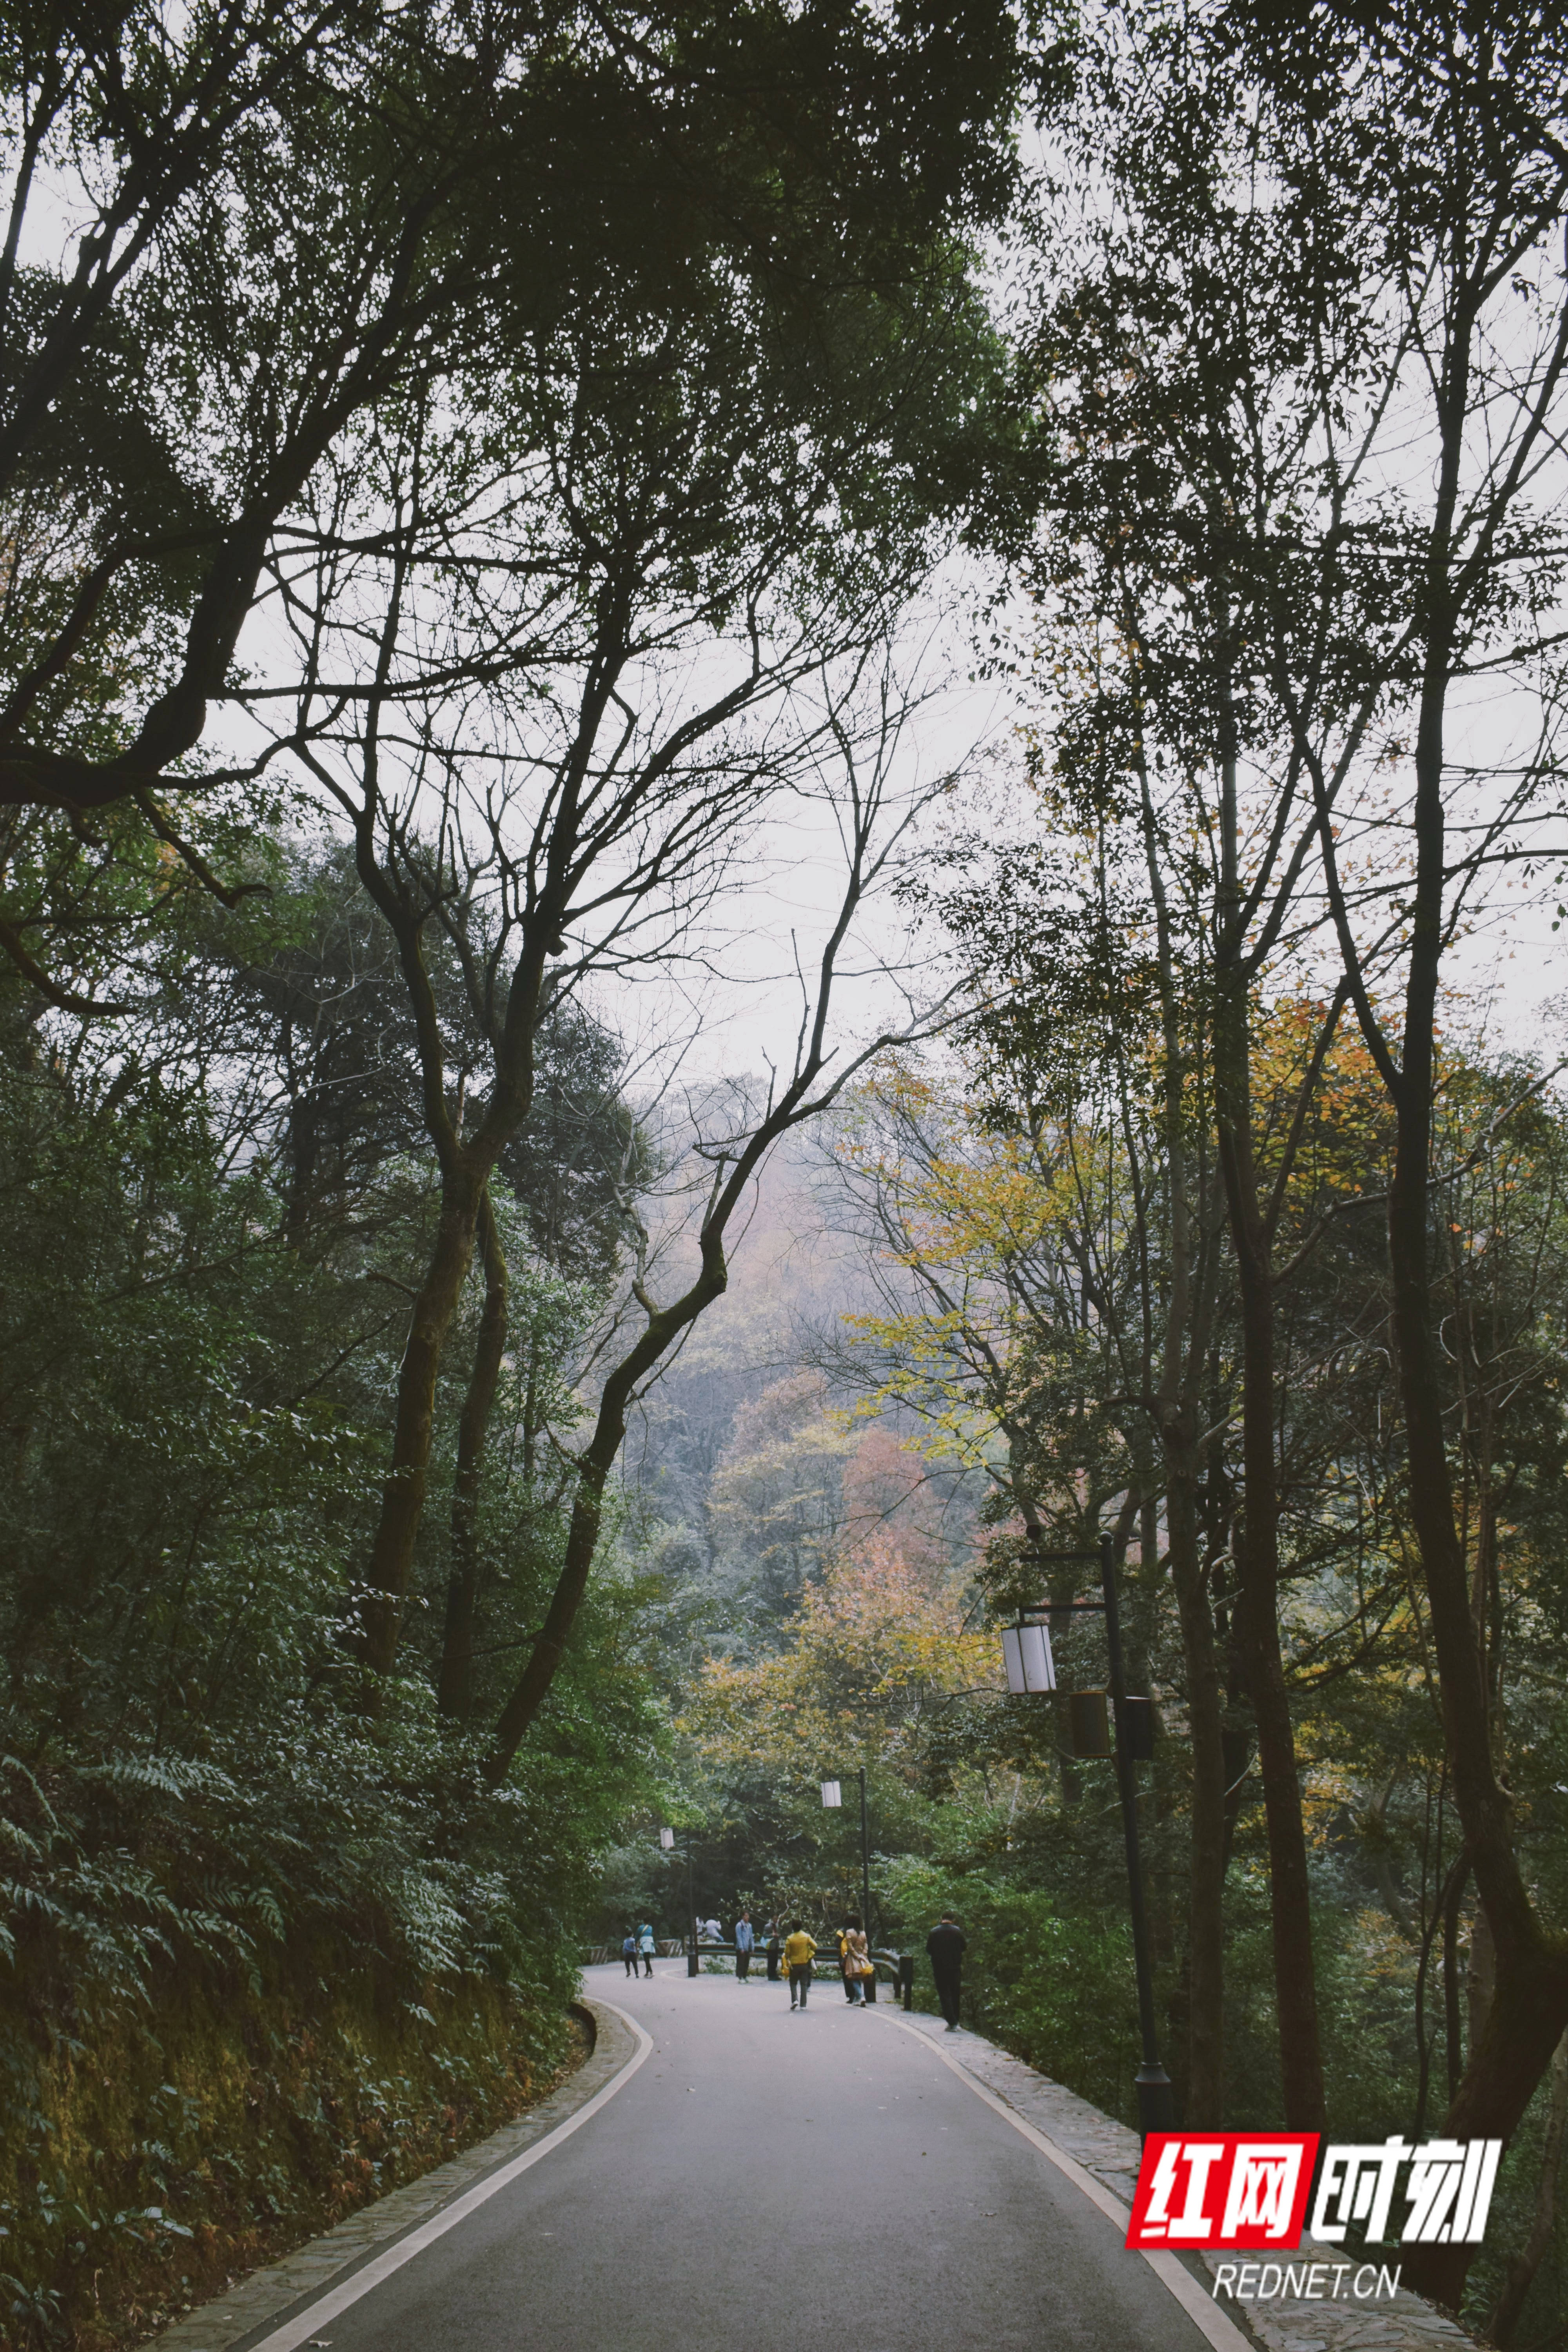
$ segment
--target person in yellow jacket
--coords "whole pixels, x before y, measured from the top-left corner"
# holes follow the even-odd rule
[[[812,1961],[817,1948],[814,1939],[805,1932],[801,1921],[792,1921],[784,1946],[783,1960],[791,1992],[791,2008],[805,2011],[813,1974]]]

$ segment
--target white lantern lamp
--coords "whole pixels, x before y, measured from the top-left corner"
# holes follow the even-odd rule
[[[1048,1629],[1045,1624],[1021,1622],[1003,1630],[1002,1640],[1008,1694],[1017,1696],[1053,1692],[1058,1685]]]
[[[837,1780],[830,1780],[820,1782],[821,1799],[824,1809],[837,1809],[841,1807],[841,1786]]]

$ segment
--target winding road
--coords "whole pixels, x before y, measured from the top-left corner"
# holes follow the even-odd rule
[[[1143,2257],[1124,2251],[1117,2227],[994,2100],[945,2059],[947,2046],[962,2060],[964,2036],[933,2042],[886,2003],[850,2011],[834,1977],[817,1982],[805,2012],[791,2013],[785,1986],[684,1972],[684,1964],[662,1962],[653,1979],[628,1982],[618,1966],[586,1971],[585,1991],[622,2011],[640,2031],[637,2054],[575,2126],[552,2136],[535,2160],[342,2307],[288,2330],[289,2342],[360,2352],[686,2352],[763,2340],[783,2351],[906,2352],[928,2345],[952,2352],[1209,2352],[1241,2340],[1226,2323],[1193,2317]]]

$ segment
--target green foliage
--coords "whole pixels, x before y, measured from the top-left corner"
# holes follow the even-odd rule
[[[946,1596],[969,1652],[962,1672],[899,1683],[853,1612],[824,1612],[837,1579],[858,1573],[833,1523],[809,1519],[823,1482],[810,1449],[775,1444],[710,1478],[710,1528],[745,1494],[752,1538],[810,1523],[820,1556],[814,1581],[770,1622],[720,1587],[708,1660],[678,1694],[681,1790],[696,1831],[700,1905],[766,1916],[782,1898],[825,1923],[858,1891],[852,1825],[818,1806],[813,1771],[869,1763],[876,1937],[913,1951],[926,2004],[925,1934],[944,1907],[965,1927],[968,2021],[1129,2122],[1137,2046],[1121,1825],[1109,1765],[1070,1759],[1062,1701],[1006,1699],[994,1620],[1001,1604],[1038,1593],[1010,1513],[1014,1475],[1065,1540],[1159,1473],[1141,1356],[1169,1282],[1167,1172],[1136,1079],[1120,1102],[1095,1066],[1059,1071],[1049,1114],[1034,1111],[1026,1038],[1008,1098],[994,1063],[988,1118],[929,1065],[890,1071],[840,1133],[836,1201],[866,1234],[879,1310],[848,1318],[853,1339],[831,1357],[840,1400],[945,1475],[978,1463],[996,1482]],[[1458,1845],[1420,1590],[1412,1591],[1410,1507],[1378,1212],[1355,1198],[1385,1181],[1389,1126],[1354,1035],[1335,1042],[1300,1132],[1281,1225],[1298,1262],[1281,1286],[1276,1370],[1281,1472],[1281,1643],[1303,1793],[1329,2131],[1346,2140],[1437,2130],[1474,2033],[1479,1909],[1466,1887],[1447,1951],[1441,1898]],[[1456,1023],[1444,1044],[1436,1154],[1451,1173],[1431,1243],[1455,1474],[1488,1630],[1521,1855],[1548,1916],[1565,1904],[1563,1526],[1566,1117],[1531,1064],[1463,1037]],[[1232,1537],[1242,1491],[1236,1300],[1226,1263],[1207,1337],[1204,1543],[1224,1687],[1228,1818],[1224,1909],[1226,2126],[1277,2129],[1283,2106],[1268,1850],[1246,1681],[1228,1640]],[[1129,1527],[1121,1573],[1128,1654],[1161,1718],[1140,1806],[1159,2042],[1181,2105],[1187,2089],[1191,1783],[1187,1673],[1159,1505]],[[1534,2219],[1549,2094],[1542,2089],[1512,2144],[1467,2308],[1484,2319]],[[1288,1103],[1310,1009],[1286,998],[1258,1024],[1254,1073],[1259,1103]],[[1103,1628],[1089,1616],[1054,1632],[1062,1688],[1104,1684]],[[1552,2313],[1562,2263],[1548,2256],[1520,2336]],[[918,1580],[900,1596],[900,1638],[917,1635],[933,1588]],[[670,1871],[668,1924],[680,1923],[685,1878]],[[875,1589],[860,1566],[859,1614]]]
[[[936,1861],[904,1859],[888,1864],[883,1880],[896,1913],[900,1941],[917,1953],[917,1998],[922,2009],[937,2008],[923,1957],[925,1938],[944,1911],[953,1912],[966,1937],[963,1973],[965,2021],[1111,2115],[1135,2121],[1129,2053],[1137,2049],[1137,2016],[1130,1932],[1116,1909],[1071,1906],[1039,1885],[1022,1885],[985,1868],[957,1869]]]
[[[115,2006],[21,2062],[16,2039],[5,2042],[9,2128],[0,2154],[0,2329],[9,2340],[101,2347],[132,2341],[222,2286],[236,2270],[279,2253],[499,2126],[547,2082],[569,2051],[563,2004],[574,1972],[563,1954],[543,1979],[419,1984],[416,2002],[395,1975],[325,1941],[273,1968],[265,1990],[223,1970],[166,1981],[157,2009]]]
[[[6,562],[0,631],[9,804],[0,907],[19,966],[80,1001],[87,967],[143,945],[154,962],[184,883],[244,880],[243,830],[266,821],[248,741],[235,768],[202,740],[217,702],[246,696],[263,730],[311,670],[310,627],[289,643],[315,559],[338,587],[361,579],[348,549],[398,543],[427,625],[408,667],[423,679],[512,684],[508,720],[553,703],[597,607],[612,604],[645,653],[754,623],[768,582],[811,613],[918,569],[935,512],[952,522],[994,432],[1003,359],[972,278],[970,240],[998,216],[1017,177],[1006,118],[1031,61],[1015,12],[981,0],[952,17],[870,8],[411,9],[356,0],[170,11],[142,0],[107,19],[25,11],[0,38],[0,121],[17,232],[0,265],[0,488]],[[418,526],[378,463],[413,421],[420,448]],[[287,578],[289,621],[240,636]],[[300,731],[319,754],[343,713]],[[438,751],[463,725],[443,706]]]
[[[240,2261],[432,2159],[459,2129],[479,2131],[555,2061],[602,1844],[657,1771],[666,1718],[644,1655],[644,1614],[658,1589],[608,1560],[535,1737],[499,1789],[482,1776],[483,1728],[559,1570],[571,1484],[561,1450],[580,1411],[571,1370],[600,1303],[593,1270],[615,1265],[618,1213],[587,1156],[559,1165],[551,1142],[627,1131],[600,1035],[560,1024],[544,1055],[559,1099],[531,1141],[530,1197],[497,1186],[497,1216],[513,1262],[513,1332],[479,1500],[480,1648],[473,1724],[442,1719],[432,1695],[447,1566],[447,1513],[430,1509],[403,1677],[369,1707],[344,1634],[384,1458],[386,1399],[437,1199],[411,1141],[406,1065],[382,1050],[396,1024],[344,1021],[315,1057],[282,1039],[243,935],[208,942],[160,997],[157,1022],[85,1032],[13,995],[0,1007],[0,2063],[12,2092],[0,2154],[14,2298],[41,2341],[87,2327],[96,2271],[107,2309],[176,2295],[180,2246],[205,2230],[190,2277],[212,2278],[220,2243]],[[296,986],[341,876],[278,859],[283,937]],[[432,1495],[450,1485],[456,1422],[479,1302],[468,1296],[438,1402]],[[337,1130],[302,1184],[297,1129],[312,1090]],[[209,2101],[197,2047],[224,2053]]]

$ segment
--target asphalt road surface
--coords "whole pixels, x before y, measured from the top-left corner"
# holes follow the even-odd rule
[[[1123,2249],[1116,2227],[914,2033],[900,2028],[889,2005],[849,2011],[836,1977],[817,1980],[805,2012],[791,2013],[786,1987],[706,1975],[689,1980],[682,1963],[657,1963],[654,1979],[627,1982],[619,1966],[586,1971],[586,1990],[624,2009],[653,2038],[654,2050],[616,2095],[538,2163],[322,2327],[313,2340],[339,2352],[730,2352],[737,2343],[764,2343],[784,2352],[1212,2352],[1197,2327],[1142,2258]]]

